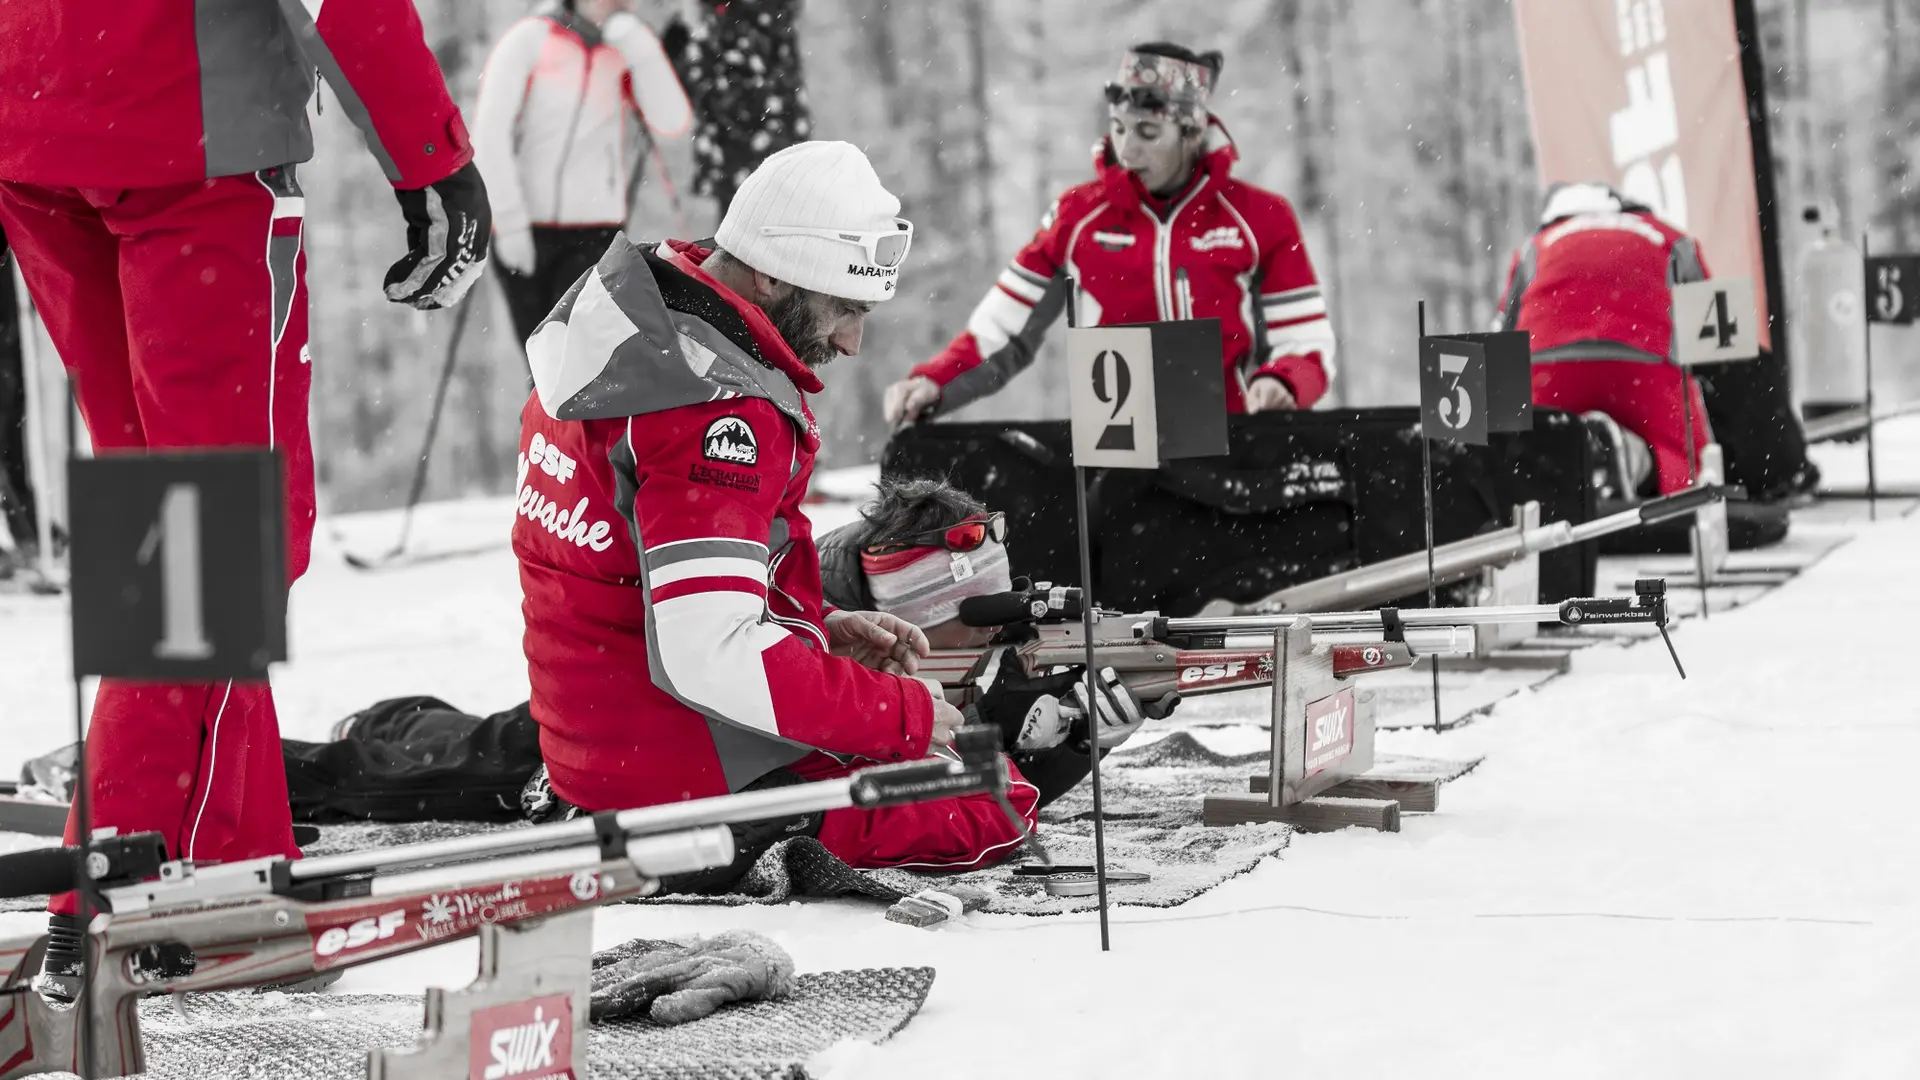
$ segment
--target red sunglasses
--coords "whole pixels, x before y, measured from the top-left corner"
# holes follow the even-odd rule
[[[1006,530],[1004,512],[993,512],[983,516],[971,517],[944,529],[909,536],[900,541],[870,546],[865,551],[878,555],[919,547],[941,547],[954,552],[971,552],[981,547],[990,536],[995,542],[1004,543]]]

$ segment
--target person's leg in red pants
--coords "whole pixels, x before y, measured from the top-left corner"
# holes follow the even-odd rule
[[[1611,360],[1569,360],[1534,364],[1531,372],[1534,403],[1575,413],[1600,410],[1647,442],[1655,458],[1660,494],[1669,494],[1688,487],[1690,480],[1684,407],[1679,393],[1683,378],[1691,396],[1695,457],[1712,438],[1705,408],[1697,383],[1676,366],[1660,363]]]
[[[986,795],[969,796],[877,809],[848,808],[825,812],[818,838],[826,849],[854,868],[970,869],[990,865],[1013,855],[1023,838],[996,799]],[[1008,762],[1012,783],[1007,797],[1029,828],[1035,827],[1039,792]],[[858,770],[824,755],[813,755],[787,768],[808,781],[835,779]]]
[[[286,463],[288,581],[307,568],[314,508],[313,469],[308,427],[307,303],[301,235],[303,205],[288,169],[149,190],[54,189],[0,182],[0,216],[40,313],[67,368],[97,453],[225,446],[279,447]],[[102,679],[87,742],[91,825],[161,833],[172,855],[204,862],[298,854],[292,834],[276,716],[268,683],[161,684]],[[55,911],[72,911],[70,896],[56,898]],[[66,838],[77,841],[80,822],[70,819]]]

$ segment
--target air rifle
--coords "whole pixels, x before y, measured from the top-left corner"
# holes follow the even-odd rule
[[[1527,517],[1537,518],[1537,509],[1521,508],[1516,523],[1504,529],[1437,546],[1431,559],[1436,584],[1450,584],[1486,570],[1637,527],[1692,514],[1724,499],[1724,487],[1702,486],[1643,502],[1631,508],[1577,525],[1562,520],[1529,527]],[[1246,605],[1216,600],[1202,611],[1209,615],[1264,615],[1349,609],[1379,604],[1419,592],[1426,586],[1429,562],[1424,550],[1284,588]]]
[[[157,833],[101,837],[84,848],[52,848],[0,856],[0,897],[67,891],[89,876],[100,912],[87,930],[91,964],[81,1005],[62,1008],[29,987],[47,944],[44,936],[0,941],[0,1080],[79,1069],[80,1009],[91,1001],[95,1075],[122,1076],[146,1071],[137,1004],[148,994],[232,989],[295,980],[475,936],[482,937],[482,976],[468,991],[429,993],[426,1038],[412,1051],[374,1051],[370,1076],[467,1077],[469,1029],[454,1022],[467,1014],[545,1001],[551,1016],[573,1007],[578,1046],[584,1048],[593,907],[656,892],[662,877],[725,866],[735,858],[730,824],[850,807],[875,808],[985,792],[1004,800],[1009,778],[994,729],[974,726],[956,735],[954,756],[869,768],[840,779],[623,811],[539,826],[307,859],[264,858],[217,865],[168,859]],[[421,1064],[445,1059],[447,1070]]]
[[[1138,701],[1153,701],[1176,689],[1183,697],[1270,685],[1274,676],[1274,635],[1306,619],[1314,647],[1331,649],[1332,675],[1340,677],[1410,666],[1419,655],[1472,653],[1478,628],[1514,624],[1651,624],[1666,638],[1668,610],[1664,579],[1641,579],[1633,596],[1570,599],[1552,604],[1171,618],[1152,612],[1134,614],[1095,609],[1094,664],[1113,669]],[[960,621],[973,626],[1031,626],[1031,637],[1014,645],[1016,659],[1033,675],[1085,662],[1079,589],[1043,584],[961,601]],[[978,650],[938,650],[920,664],[919,675],[938,679],[956,704],[971,702],[990,661],[1004,646],[990,645]]]

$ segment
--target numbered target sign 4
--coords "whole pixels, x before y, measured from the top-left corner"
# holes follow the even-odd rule
[[[1069,333],[1069,402],[1074,461],[1080,467],[1157,468],[1160,462],[1153,337],[1148,326],[1078,328]]]
[[[1868,300],[1867,319],[1872,322],[1910,325],[1920,316],[1920,255],[1869,256],[1865,261],[1865,283]]]
[[[280,455],[269,451],[218,451],[188,454],[119,454],[70,462],[73,663],[78,674],[162,681],[202,681],[265,678],[270,663],[286,660],[284,506]]]
[[[1751,278],[1728,277],[1674,285],[1672,294],[1674,361],[1685,366],[1753,359],[1759,355],[1757,310]]]

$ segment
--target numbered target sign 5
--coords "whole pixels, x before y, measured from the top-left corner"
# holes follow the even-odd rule
[[[74,667],[79,674],[168,681],[265,678],[269,664],[286,659],[284,503],[279,454],[266,451],[221,451],[191,454],[115,455],[69,463]]]
[[[1148,326],[1079,328],[1070,331],[1068,344],[1070,421],[1075,464],[1084,467],[1155,468],[1160,464],[1153,336]]]
[[[1758,356],[1758,319],[1752,280],[1744,277],[1727,277],[1675,285],[1672,291],[1674,361],[1685,366],[1752,359]]]
[[[1486,352],[1482,344],[1429,335],[1421,340],[1420,377],[1423,435],[1430,439],[1458,441],[1485,446],[1489,440]]]
[[[1865,283],[1868,300],[1867,321],[1905,325],[1912,324],[1920,314],[1920,255],[1869,256],[1865,261]]]

